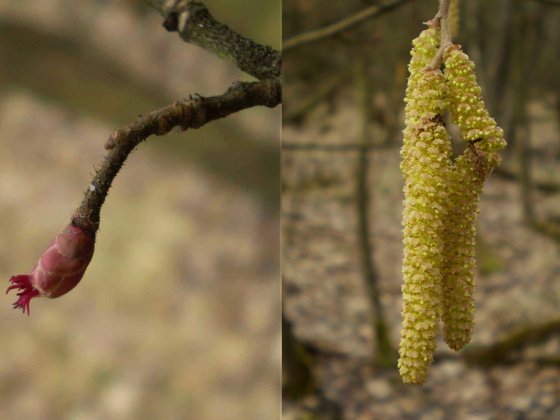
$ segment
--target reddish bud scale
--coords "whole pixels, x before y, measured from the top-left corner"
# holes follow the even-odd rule
[[[35,297],[42,297],[57,298],[67,293],[75,287],[82,278],[92,258],[94,251],[95,237],[84,230],[69,223],[65,230],[52,240],[29,275],[20,275],[14,276],[9,280],[13,284],[7,289],[6,293],[13,289],[19,289],[18,299],[14,304],[14,308],[22,308],[23,312],[29,313],[30,300]]]

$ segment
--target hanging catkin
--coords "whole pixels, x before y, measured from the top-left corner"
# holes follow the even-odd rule
[[[457,351],[470,341],[474,327],[474,300],[476,264],[475,255],[476,224],[478,212],[478,202],[485,180],[491,171],[491,167],[484,158],[484,152],[478,151],[472,147],[456,160],[449,174],[448,181],[449,188],[448,193],[446,217],[444,221],[443,238],[444,245],[442,273],[442,320],[444,324],[443,334],[444,340],[450,348]]]
[[[470,143],[463,155],[456,159],[448,178],[449,193],[447,202],[447,213],[444,223],[443,237],[444,247],[444,263],[442,267],[442,318],[444,325],[443,336],[446,343],[454,350],[459,350],[471,340],[474,327],[474,300],[476,265],[475,256],[476,225],[478,213],[478,203],[485,181],[499,161],[499,156],[494,152],[504,147],[503,132],[489,115],[481,98],[481,88],[477,83],[474,71],[474,63],[456,46],[450,46],[444,55],[445,74],[449,88],[449,98],[452,121],[458,124],[463,138]]]
[[[446,182],[451,152],[450,141],[442,119],[446,107],[447,87],[441,71],[427,68],[425,64],[430,58],[431,49],[436,49],[437,43],[429,42],[437,32],[432,28],[425,31],[415,41],[410,68],[411,73],[406,96],[406,126],[403,146],[401,152],[403,159],[401,167],[405,178],[403,224],[404,251],[403,268],[403,327],[401,332],[399,370],[405,383],[420,384],[426,382],[428,369],[432,362],[439,330],[439,321],[441,314],[441,277],[440,268],[443,262],[442,215],[445,210]],[[429,46],[426,50],[418,47]]]
[[[421,384],[426,381],[436,346],[440,319],[444,325],[444,340],[453,350],[459,350],[470,341],[474,329],[475,253],[476,226],[479,200],[485,181],[500,160],[497,152],[506,146],[502,131],[486,110],[474,72],[474,65],[458,46],[450,44],[450,31],[447,25],[440,34],[440,24],[449,25],[442,17],[450,3],[444,3],[434,20],[428,22],[429,28],[421,33],[413,42],[406,95],[404,142],[401,151],[401,168],[405,181],[404,191],[403,232],[404,253],[403,264],[403,317],[398,366],[404,383]],[[468,144],[463,154],[453,161],[451,154],[451,145],[444,121],[445,110],[450,111],[452,122],[458,125],[461,136]],[[438,70],[443,59],[445,74]],[[438,50],[441,35],[443,46]]]

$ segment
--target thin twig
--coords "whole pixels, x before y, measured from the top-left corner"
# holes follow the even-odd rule
[[[394,9],[412,0],[398,0],[392,2],[379,5],[371,6],[357,13],[325,27],[320,29],[307,32],[293,37],[283,42],[282,48],[284,52],[294,49],[303,45],[322,40],[335,35],[367,21],[369,19]]]
[[[435,20],[439,21],[440,29],[440,46],[438,51],[436,55],[430,64],[430,68],[434,69],[438,69],[441,65],[443,59],[443,55],[446,49],[452,42],[451,32],[449,22],[449,12],[451,0],[441,0],[440,7],[434,19]]]
[[[117,130],[111,135],[105,146],[109,151],[103,162],[97,169],[93,179],[86,192],[82,203],[75,213],[72,219],[73,224],[95,234],[99,227],[101,209],[113,181],[130,153],[144,140],[151,135],[163,135],[168,133],[176,126],[181,131],[191,128],[198,128],[211,121],[222,118],[239,111],[256,106],[276,107],[281,101],[281,83],[280,79],[257,82],[236,82],[222,95],[204,98],[199,97],[183,102],[178,102],[143,116],[127,127]]]

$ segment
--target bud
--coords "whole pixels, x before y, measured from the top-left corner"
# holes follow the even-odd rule
[[[18,299],[14,304],[14,308],[22,308],[23,312],[29,313],[30,300],[35,297],[42,297],[57,298],[67,293],[77,285],[83,276],[87,267],[93,256],[95,239],[93,235],[78,227],[70,224],[63,231],[53,239],[29,275],[21,275],[13,276],[9,281],[14,284],[7,288],[6,294],[13,289],[19,289]]]

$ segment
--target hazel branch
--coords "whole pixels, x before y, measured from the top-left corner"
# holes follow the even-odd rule
[[[166,16],[163,26],[169,31],[178,31],[183,39],[213,52],[219,56],[234,62],[239,68],[261,80],[257,82],[236,82],[222,95],[205,98],[200,96],[172,104],[141,117],[130,125],[112,133],[105,145],[108,152],[100,166],[96,168],[94,176],[86,191],[82,202],[71,218],[71,223],[53,239],[34,267],[31,273],[12,276],[6,293],[16,289],[18,298],[13,308],[20,308],[29,314],[30,301],[36,297],[57,298],[71,291],[81,280],[93,255],[96,234],[99,228],[101,208],[107,196],[113,181],[131,152],[144,140],[153,135],[164,135],[176,126],[181,132],[190,128],[198,128],[211,121],[228,116],[241,110],[260,105],[272,108],[281,102],[281,53],[260,45],[231,31],[228,27],[214,20],[204,5],[188,0],[145,0]]]
[[[429,66],[430,68],[434,69],[438,69],[441,65],[443,58],[444,52],[448,46],[452,44],[452,39],[450,26],[449,19],[449,15],[450,5],[452,0],[441,0],[439,9],[433,20],[439,22],[440,30],[440,46],[438,51],[436,55],[433,59]]]
[[[222,95],[207,98],[199,97],[182,102],[177,102],[145,115],[126,127],[114,131],[107,141],[105,147],[109,151],[101,165],[97,168],[93,179],[85,193],[84,199],[72,218],[72,224],[85,230],[94,235],[99,227],[101,209],[113,181],[131,152],[143,141],[152,135],[163,135],[168,133],[175,127],[182,131],[192,128],[198,128],[209,122],[254,106],[266,106],[271,108],[277,106],[281,101],[281,83],[280,78],[258,82],[236,82]]]
[[[187,0],[144,0],[151,6],[157,10],[165,19],[163,25],[165,29],[171,32],[176,31],[183,40],[198,46],[234,64],[240,69],[260,80],[271,79],[280,77],[282,70],[282,57],[281,52],[275,50],[268,46],[261,45],[233,31],[226,25],[215,20],[203,3]]]

